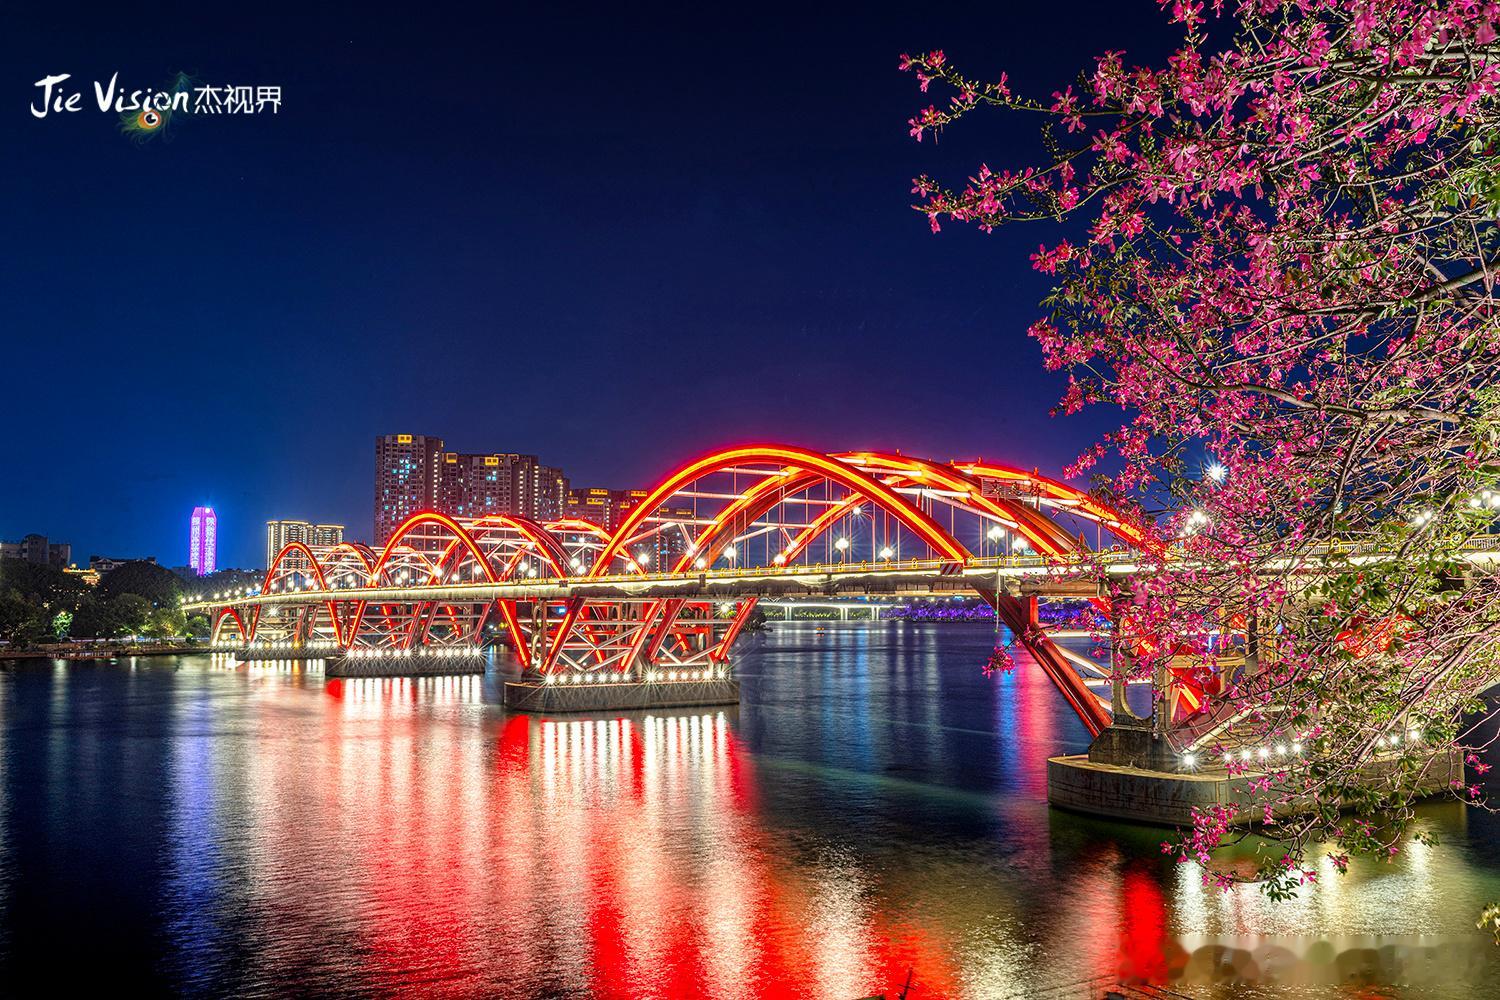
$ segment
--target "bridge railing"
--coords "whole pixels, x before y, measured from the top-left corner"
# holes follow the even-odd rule
[[[184,610],[210,609],[230,604],[253,604],[269,597],[281,602],[289,600],[359,600],[372,593],[419,594],[439,589],[478,594],[560,585],[615,586],[637,586],[654,583],[669,584],[687,580],[728,581],[745,579],[903,573],[945,575],[955,566],[962,574],[985,570],[1060,571],[1083,568],[1093,562],[1118,563],[1136,558],[1127,549],[1102,551],[1087,558],[1063,558],[1033,554],[977,557],[962,563],[933,558],[856,560],[761,566],[733,566],[677,572],[638,572],[595,576],[560,576],[544,573],[532,578],[494,583],[483,581],[456,581],[373,586],[343,585],[327,589],[305,585],[184,603]]]

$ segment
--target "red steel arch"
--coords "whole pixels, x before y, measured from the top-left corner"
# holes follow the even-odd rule
[[[877,452],[861,452],[834,456],[842,460],[856,462],[864,468],[873,464],[882,470],[902,477],[906,483],[917,484],[929,481],[937,483],[962,496],[961,506],[977,510],[1014,525],[1040,554],[1061,555],[1077,551],[1079,547],[1075,539],[1054,522],[1025,506],[1006,499],[985,497],[978,481],[951,468],[931,461]]]
[[[277,554],[267,572],[262,587],[262,593],[270,593],[276,572],[286,557],[294,552],[303,553],[310,564],[312,572],[320,590],[329,590],[321,563],[311,548],[302,542],[294,541],[283,547]],[[335,601],[327,600],[326,607],[336,634],[342,634],[340,623]],[[246,641],[253,641],[258,630],[261,617],[261,605],[257,604],[251,622],[250,631]]]
[[[277,554],[267,571],[263,586],[264,591],[270,591],[276,571],[287,556],[294,552],[301,552],[311,564],[314,576],[321,587],[326,587],[326,581],[324,577],[321,563],[310,547],[299,541],[294,541],[283,547]]]
[[[322,562],[324,571],[326,577],[333,564],[345,553],[353,557],[354,562],[364,568],[365,583],[373,582],[373,572],[376,559],[372,550],[366,545],[348,542],[340,542],[329,549]]]
[[[456,544],[462,544],[477,563],[483,567],[488,583],[500,582],[486,554],[460,522],[449,515],[434,511],[423,511],[411,515],[396,528],[371,572],[372,581],[378,583],[392,556],[403,547],[402,540],[420,526],[433,523],[452,532]],[[359,633],[369,602],[360,601],[348,634],[350,643]],[[408,545],[405,549],[418,555],[428,565],[430,586],[437,582],[434,577],[440,570],[424,554]]]
[[[723,511],[696,537],[694,552],[687,554],[688,559],[702,558],[711,565],[736,536],[750,524],[789,497],[795,497],[824,480],[816,473],[788,469],[753,486]],[[679,569],[685,568],[687,559],[680,561]]]
[[[559,576],[567,576],[567,555],[564,548],[546,527],[528,518],[509,515],[488,515],[471,522],[475,528],[485,528],[500,527],[514,530],[531,544],[540,556],[550,564]]]
[[[862,493],[904,522],[934,549],[955,562],[967,562],[973,555],[928,515],[908,502],[893,490],[852,466],[816,452],[791,446],[766,444],[745,446],[711,453],[673,472],[643,499],[620,526],[590,572],[590,576],[603,575],[601,569],[624,547],[640,524],[655,513],[672,495],[699,478],[746,464],[780,465],[804,472],[818,473],[854,492]]]
[[[403,539],[418,527],[425,524],[436,524],[452,532],[457,542],[465,546],[476,561],[485,567],[489,582],[499,582],[487,557],[476,541],[458,520],[448,515],[434,511],[423,511],[410,516],[396,528],[372,571],[372,578],[378,581],[391,557],[401,545]],[[408,550],[424,556],[419,550],[407,546]],[[427,559],[430,568],[434,565]]]
[[[210,641],[213,645],[218,643],[225,619],[232,619],[238,632],[241,642],[249,642],[249,634],[246,629],[243,620],[236,609],[231,606],[227,606],[220,609],[214,618]]]
[[[830,507],[804,528],[783,548],[779,556],[783,563],[790,563],[804,550],[833,524],[868,502],[862,494],[852,493],[837,504]]]
[[[378,645],[483,643],[482,625],[491,612],[503,614],[523,665],[543,670],[631,669],[636,664],[722,662],[756,598],[750,595],[729,628],[714,624],[715,608],[694,590],[652,589],[657,598],[639,597],[632,581],[502,598],[387,594],[396,576],[416,575],[404,589],[512,581],[524,562],[580,584],[648,566],[682,576],[713,565],[730,544],[742,545],[739,570],[773,571],[807,555],[808,546],[851,517],[869,517],[869,562],[875,562],[877,530],[937,556],[946,577],[984,550],[960,540],[997,523],[1025,538],[1039,556],[1061,560],[1087,551],[1087,543],[1052,515],[1092,521],[1128,545],[1160,553],[1163,547],[1145,530],[1091,495],[1036,473],[987,462],[943,463],[878,450],[827,454],[785,444],[755,443],[710,452],[667,473],[612,531],[585,520],[560,517],[543,523],[509,514],[462,519],[431,509],[408,517],[378,552],[349,542],[318,551],[300,542],[285,546],[268,569],[262,591],[269,594],[293,557],[323,592],[275,604],[287,606],[298,633],[324,628],[316,603],[323,603],[340,645],[364,644],[362,625]],[[967,586],[979,587],[1093,730],[1105,711],[1041,631],[1032,609],[969,573]],[[249,617],[225,607],[215,620],[215,635],[233,620],[248,643],[260,628],[261,603]],[[329,583],[377,588],[378,594],[339,594]],[[1018,496],[990,489],[992,479],[1016,484]],[[522,604],[530,608],[525,622],[517,612]]]
[[[1101,523],[1120,539],[1154,554],[1161,554],[1164,550],[1163,545],[1114,509],[1098,501],[1089,494],[1043,475],[1036,471],[1027,472],[1011,466],[976,461],[963,463],[953,463],[954,468],[969,474],[1024,483],[1053,499],[1075,505],[1081,513]]]

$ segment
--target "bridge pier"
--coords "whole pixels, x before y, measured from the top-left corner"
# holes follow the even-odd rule
[[[326,658],[324,662],[324,676],[331,678],[450,676],[457,675],[481,675],[485,672],[488,658],[478,649],[452,651],[451,655],[438,652],[419,652],[408,656],[364,657],[345,655]]]
[[[308,646],[299,648],[233,647],[217,650],[232,656],[240,662],[248,662],[276,660],[280,661],[293,660],[303,661],[314,660],[323,660],[339,654],[336,647],[318,647]]]
[[[701,671],[704,676],[686,680],[649,681],[634,678],[618,681],[577,683],[538,678],[508,682],[504,686],[504,705],[512,710],[540,713],[557,713],[631,710],[738,704],[740,699],[740,683],[726,672]],[[556,678],[563,678],[569,675],[550,675]]]
[[[1134,768],[1166,773],[1179,771],[1182,766],[1180,759],[1167,742],[1152,728],[1151,721],[1123,714],[1117,715],[1117,721],[1099,733],[1091,743],[1086,758],[1090,763]]]
[[[1250,785],[1264,774],[1250,769],[1231,776],[1224,766],[1186,767],[1180,758],[1170,771],[1094,760],[1091,754],[1049,758],[1047,766],[1049,804],[1075,812],[1160,826],[1191,827],[1194,811],[1225,805],[1235,810],[1232,823],[1242,826],[1263,820]],[[1446,794],[1451,780],[1463,780],[1465,770],[1461,756],[1450,749],[1432,748],[1386,754],[1367,763],[1360,776],[1374,786],[1394,770],[1411,766],[1410,755],[1417,755],[1425,774],[1418,791],[1425,796]],[[1279,819],[1296,813],[1299,803],[1274,810]]]

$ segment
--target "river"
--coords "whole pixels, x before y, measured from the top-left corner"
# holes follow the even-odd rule
[[[0,994],[24,985],[142,984],[150,992],[207,995],[734,997],[799,996],[850,999],[914,984],[911,997],[1089,997],[1121,977],[1197,995],[1276,996],[1268,975],[1324,980],[1294,995],[1496,996],[1499,950],[1472,924],[1485,902],[1500,901],[1500,821],[1447,803],[1422,806],[1420,820],[1440,841],[1412,845],[1391,863],[1357,862],[1343,878],[1321,861],[1322,884],[1280,904],[1244,885],[1225,894],[1161,853],[1162,831],[1060,813],[1045,804],[1045,758],[1086,748],[1087,734],[1037,669],[985,677],[980,668],[995,638],[984,624],[788,624],[745,639],[737,654],[742,706],[585,720],[511,716],[499,705],[500,670],[483,677],[325,681],[316,669],[281,663],[231,667],[205,655],[101,663],[14,664],[0,673]]]

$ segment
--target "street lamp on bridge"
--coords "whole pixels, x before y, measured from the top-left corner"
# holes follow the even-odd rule
[[[988,530],[986,536],[990,542],[995,543],[997,547],[1001,547],[1008,534],[1004,528],[997,524],[991,526]]]

